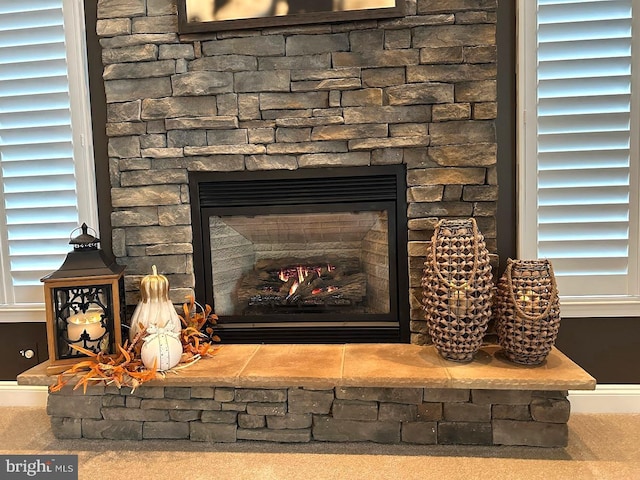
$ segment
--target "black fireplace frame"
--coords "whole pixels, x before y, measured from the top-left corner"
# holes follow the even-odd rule
[[[219,316],[220,335],[224,343],[406,343],[410,341],[409,321],[409,273],[407,245],[408,241],[406,187],[406,171],[404,165],[385,165],[381,166],[232,172],[189,172],[194,258],[195,294],[197,299],[215,307],[213,295],[213,279],[209,225],[210,216],[233,215],[258,215],[272,213],[310,213],[352,211],[375,211],[384,210],[388,211],[390,306],[390,314],[333,314],[326,318],[317,313],[299,313],[292,320],[292,314]]]

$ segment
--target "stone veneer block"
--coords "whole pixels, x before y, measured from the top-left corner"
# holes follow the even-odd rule
[[[510,390],[492,390],[485,389],[481,390],[472,390],[472,402],[476,404],[492,404],[515,405],[528,405],[531,401],[531,392],[523,390],[522,391]]]
[[[237,418],[238,427],[242,429],[253,429],[264,428],[266,425],[266,419],[264,415],[253,415],[240,413]]]
[[[438,424],[438,444],[461,445],[492,445],[492,427],[491,423],[472,422],[442,422]]]
[[[82,419],[78,418],[58,417],[51,417],[50,422],[53,435],[59,439],[71,439],[82,438]]]
[[[331,410],[334,398],[333,390],[326,390],[320,391],[297,389],[293,389],[289,392],[288,401],[288,413],[293,414],[329,414]]]
[[[447,372],[443,367],[443,361],[434,350],[416,345],[404,345],[403,348],[395,349],[386,348],[383,344],[346,344],[345,348],[343,384],[347,385],[356,383],[360,386],[406,387],[419,385],[426,387],[443,387],[447,385],[449,380]]]
[[[268,428],[276,430],[280,430],[285,429],[289,430],[294,429],[303,429],[310,428],[312,424],[312,414],[297,414],[289,413],[284,416],[267,416],[266,419]]]
[[[443,415],[445,421],[468,422],[489,422],[491,419],[491,405],[479,405],[471,403],[453,403],[449,404],[445,404]]]
[[[189,422],[184,422],[168,421],[166,422],[145,422],[143,425],[142,436],[146,439],[188,439],[190,434]]]
[[[437,421],[442,419],[443,413],[443,403],[435,402],[424,402],[417,406],[416,420],[420,422]]]
[[[195,398],[214,399],[214,387],[191,387],[191,398]]]
[[[376,402],[369,402],[357,400],[334,400],[332,408],[332,414],[334,419],[351,420],[365,420],[374,421],[378,419],[378,406]]]
[[[287,403],[249,403],[246,407],[247,413],[254,416],[262,416],[266,415],[275,416],[284,416],[287,412]]]
[[[200,420],[204,423],[234,424],[237,422],[238,416],[238,411],[203,411]]]
[[[148,399],[161,399],[165,398],[165,388],[161,386],[153,386],[149,385],[146,389],[138,389],[130,394],[141,398]],[[122,390],[115,388],[113,394],[122,394]]]
[[[164,393],[164,398],[183,399],[187,399],[191,398],[191,388],[187,387],[166,387]],[[213,398],[212,397],[205,397],[207,398]]]
[[[201,411],[197,410],[180,410],[176,411],[172,411],[168,412],[170,420],[177,422],[190,422],[200,420],[201,416]],[[216,412],[217,413],[223,413],[221,412]]]
[[[284,402],[287,400],[287,391],[284,389],[237,389],[233,399],[237,402],[273,402],[271,403]]]
[[[52,394],[48,396],[47,407],[47,414],[54,417],[61,416],[76,418],[86,418],[101,419],[102,398],[95,396],[82,397],[76,396],[70,396],[58,394]]]
[[[190,424],[190,440],[195,441],[229,443],[236,441],[237,424],[199,423],[194,422]]]
[[[95,419],[82,419],[82,434],[83,438],[94,439],[127,440],[143,440],[143,422],[127,421],[93,420]]]
[[[252,429],[237,429],[237,440],[248,440],[267,441],[285,443],[305,443],[311,441],[311,429],[289,430]]]
[[[570,402],[566,399],[538,398],[534,398],[531,403],[530,410],[533,420],[550,423],[564,423],[568,422],[570,415]]]
[[[424,401],[427,402],[468,402],[470,398],[470,390],[466,389],[446,389],[442,388],[436,389],[427,388],[424,392]]]
[[[401,438],[401,434],[400,430],[401,426],[400,422],[381,422],[346,420],[341,420],[330,417],[325,417],[315,416],[314,418],[312,431],[314,440],[322,441],[341,442],[352,442],[369,441],[377,443],[399,443]]]
[[[262,345],[248,362],[242,373],[244,385],[254,384],[263,387],[275,387],[301,385],[318,388],[331,387],[340,382],[342,372],[343,352],[343,347],[334,345]]]
[[[383,421],[387,420],[392,421],[411,422],[417,420],[417,406],[413,405],[409,405],[392,403],[380,403],[378,411],[378,420]]]
[[[168,411],[164,410],[160,410],[119,407],[102,407],[102,417],[106,420],[124,420],[133,421],[156,422],[161,422],[168,421],[170,417]]]
[[[493,420],[493,443],[497,445],[520,445],[546,447],[563,447],[567,445],[568,441],[568,428],[567,424],[563,424],[536,422],[517,421],[509,420]]]
[[[531,416],[530,409],[529,405],[493,405],[492,410],[492,419],[515,420],[527,421],[531,420]]]
[[[417,405],[421,403],[423,395],[423,389],[419,388],[395,388],[373,387],[336,387],[335,394],[336,399],[371,401],[390,403],[404,403]]]
[[[423,444],[437,444],[437,422],[409,422],[402,424],[402,441],[406,443]]]

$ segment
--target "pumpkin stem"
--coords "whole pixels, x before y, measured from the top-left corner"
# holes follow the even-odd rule
[[[157,275],[158,273],[157,274],[157,269],[156,265],[152,265],[152,273],[153,275]]]

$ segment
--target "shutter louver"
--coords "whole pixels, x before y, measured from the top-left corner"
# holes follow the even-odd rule
[[[6,232],[4,255],[8,260],[14,297],[9,303],[42,303],[41,277],[60,267],[69,249],[69,234],[78,224],[78,216],[75,170],[72,139],[69,88],[65,45],[64,22],[61,0],[1,0],[0,5],[0,160]]]
[[[538,0],[538,101],[537,105],[538,179],[538,256],[552,260],[558,280],[559,290],[563,295],[623,295],[629,293],[628,279],[630,246],[630,196],[632,21],[632,0],[606,0],[584,1]]]

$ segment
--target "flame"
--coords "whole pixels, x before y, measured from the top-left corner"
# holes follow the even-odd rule
[[[320,276],[321,272],[321,268],[312,268],[305,266],[300,265],[295,267],[295,271],[292,272],[293,268],[289,269],[281,269],[278,274],[278,279],[283,282],[287,282],[291,276],[297,276],[297,283],[302,283],[308,277],[311,272],[316,271]]]
[[[301,283],[303,282],[308,274],[308,269],[304,267],[300,266],[297,266],[297,268],[298,282]]]
[[[322,275],[323,267],[318,266],[312,267],[308,266],[298,265],[299,266],[288,268],[282,268],[278,273],[278,279],[281,281],[286,283],[292,277],[296,278],[289,290],[289,296],[293,295],[299,287],[307,278],[312,272],[316,272],[320,276]],[[327,287],[326,289],[320,288],[315,289],[310,293],[316,295],[326,290],[328,292],[332,292],[339,289],[336,287]],[[329,272],[336,269],[335,265],[327,264],[326,267]]]

